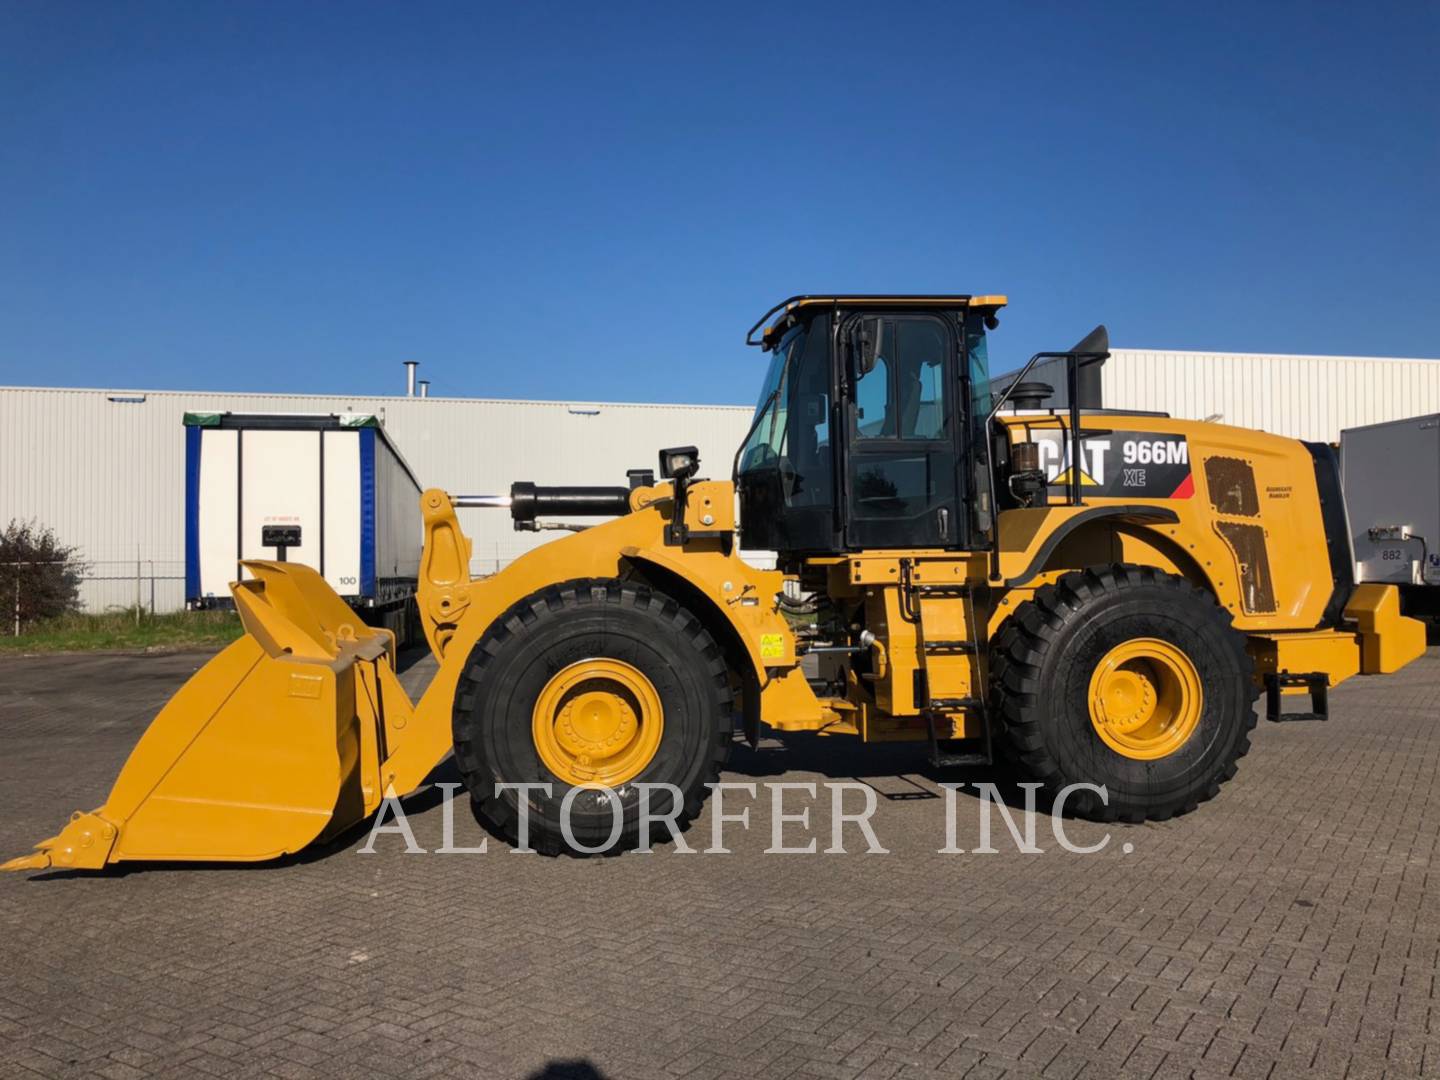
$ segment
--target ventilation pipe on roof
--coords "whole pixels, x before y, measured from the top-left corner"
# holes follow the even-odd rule
[[[428,398],[429,394],[430,380],[426,379],[418,380],[419,392],[419,396],[422,398]]]
[[[411,360],[403,361],[406,370],[406,396],[413,397],[416,395],[416,372],[419,362]]]

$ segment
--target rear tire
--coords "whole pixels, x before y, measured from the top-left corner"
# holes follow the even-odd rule
[[[670,836],[664,825],[652,822],[644,838],[640,830],[640,783],[671,783],[681,792],[677,827],[682,831],[699,812],[729,753],[733,727],[733,700],[723,654],[696,618],[673,599],[642,584],[611,579],[586,579],[562,583],[531,595],[498,618],[475,645],[459,681],[453,715],[456,761],[481,818],[513,843],[519,838],[520,792],[497,792],[497,782],[550,783],[551,793],[528,792],[528,845],[543,853],[601,854],[574,848],[564,838],[561,819],[562,800],[573,787],[581,787],[591,759],[570,756],[576,744],[573,728],[552,740],[538,717],[558,716],[589,686],[613,688],[612,700],[635,744],[630,769],[622,759],[613,784],[623,821],[618,842],[603,853],[615,853]],[[605,793],[582,791],[573,801],[569,818],[573,838],[585,848],[603,847],[612,835],[614,812]],[[664,788],[650,792],[650,814],[665,815],[676,807]],[[600,673],[576,684],[567,671]],[[649,724],[650,742],[640,738]]]
[[[1053,794],[1073,783],[1103,785],[1109,799],[1079,789],[1067,799],[1066,809],[1096,820],[1159,821],[1188,811],[1217,794],[1221,784],[1235,775],[1238,759],[1248,751],[1257,691],[1244,639],[1212,597],[1183,579],[1146,566],[1114,565],[1070,573],[1021,604],[995,637],[992,655],[992,714],[1001,720],[1012,759]],[[1122,707],[1127,691],[1141,688],[1131,715],[1099,703],[1106,671],[1115,671],[1118,659],[1145,675],[1118,687]],[[1138,727],[1145,716],[1160,716],[1156,702],[1168,697],[1180,702],[1169,715]],[[1177,686],[1169,695],[1158,689]]]

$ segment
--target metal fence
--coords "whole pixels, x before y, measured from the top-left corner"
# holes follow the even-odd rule
[[[78,578],[78,605],[82,611],[93,613],[122,610],[159,614],[184,608],[184,561],[139,558],[132,560],[91,560],[78,563],[82,571]],[[0,612],[4,613],[4,632],[15,635],[21,633],[26,583],[25,571],[42,565],[61,565],[63,560],[26,560],[0,563]]]
[[[139,558],[124,560],[87,560],[80,581],[80,606],[87,612],[138,609],[154,615],[183,609],[185,600],[185,565],[183,560]]]
[[[63,560],[23,560],[0,562],[0,570],[8,580],[3,582],[6,588],[5,596],[9,610],[10,618],[6,619],[6,624],[12,636],[19,636],[22,628],[22,601],[24,597],[24,571],[42,566],[63,564]]]
[[[85,563],[85,571],[81,578],[79,602],[82,610],[93,613],[138,608],[154,615],[184,610],[185,605],[185,560],[140,558],[127,560],[91,560]],[[478,578],[492,574],[513,562],[512,558],[474,558],[470,565],[471,577]]]

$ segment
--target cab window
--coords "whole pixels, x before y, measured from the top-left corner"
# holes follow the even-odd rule
[[[866,330],[876,336],[873,355],[864,356],[855,384],[856,439],[939,440],[948,438],[947,423],[945,364],[947,336],[943,327],[932,319],[872,319]]]

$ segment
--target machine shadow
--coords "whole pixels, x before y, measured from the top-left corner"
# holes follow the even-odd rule
[[[408,645],[398,651],[396,657],[395,670],[397,674],[402,674],[431,657],[428,646],[423,643],[413,645]]]
[[[962,785],[956,794],[965,799],[979,799],[976,783],[993,784],[1005,805],[1024,810],[1027,792],[1018,785],[1023,778],[1013,765],[998,756],[992,765],[936,769],[927,759],[927,748],[924,742],[864,743],[853,737],[771,732],[762,737],[758,750],[737,736],[725,773],[761,781],[786,775],[792,783],[801,774],[813,774],[828,780],[849,780],[868,785],[885,801],[907,801],[944,798],[940,784]],[[1043,791],[1035,796],[1035,807],[1048,812],[1051,801]]]
[[[527,1075],[525,1080],[610,1080],[589,1059],[575,1059],[571,1060],[557,1059],[548,1062],[538,1070]]]

